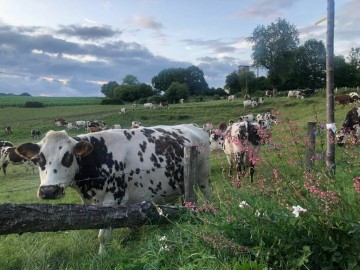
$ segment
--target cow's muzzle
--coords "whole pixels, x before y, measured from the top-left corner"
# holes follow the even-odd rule
[[[64,188],[60,186],[56,185],[51,185],[47,186],[40,186],[38,192],[38,198],[43,199],[58,199],[63,198],[65,194],[64,192]]]

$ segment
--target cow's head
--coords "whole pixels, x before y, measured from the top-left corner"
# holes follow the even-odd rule
[[[223,150],[224,141],[225,139],[221,131],[222,130],[217,130],[212,133],[211,132],[209,139],[210,137],[210,151],[214,151]]]
[[[17,153],[26,159],[35,161],[35,163],[39,165],[40,184],[37,195],[41,199],[59,199],[65,196],[64,189],[73,183],[72,182],[77,171],[78,167],[76,158],[87,156],[94,149],[90,142],[81,141],[79,142],[68,136],[65,131],[49,131],[43,139],[38,143],[26,143],[21,145],[16,148]]]

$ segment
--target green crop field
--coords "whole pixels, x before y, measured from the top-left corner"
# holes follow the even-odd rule
[[[99,98],[34,98],[47,105],[42,108],[25,108],[21,106],[29,97],[14,98],[0,97],[0,126],[12,126],[12,135],[0,130],[0,139],[10,141],[17,145],[27,142],[38,142],[30,134],[31,129],[38,129],[44,134],[49,130],[62,130],[53,123],[56,118],[63,118],[69,122],[80,120],[104,120],[108,125],[121,124],[123,128],[129,128],[132,121],[139,121],[145,126],[164,124],[169,125],[193,122],[200,125],[210,122],[215,126],[222,122],[236,121],[240,115],[262,113],[273,110],[280,122],[267,131],[271,137],[270,143],[262,146],[256,167],[254,184],[243,178],[241,189],[237,187],[233,179],[228,178],[226,158],[222,152],[211,153],[211,178],[213,190],[212,203],[205,203],[200,196],[199,211],[186,215],[181,221],[173,221],[166,225],[150,225],[132,229],[126,228],[113,230],[106,254],[98,256],[97,230],[87,230],[7,235],[0,236],[0,269],[138,269],[327,269],[360,269],[360,195],[354,186],[360,174],[359,144],[355,143],[336,148],[336,176],[329,175],[324,158],[315,160],[312,172],[304,170],[304,156],[306,145],[307,122],[317,122],[316,151],[320,156],[326,153],[326,130],[321,129],[326,122],[325,93],[320,93],[313,97],[304,99],[290,99],[283,97],[265,99],[265,105],[244,109],[240,98],[234,101],[221,100],[170,105],[169,109],[146,110],[140,104],[136,110],[131,109],[131,104],[119,105],[100,105]],[[23,165],[9,165],[6,177],[0,171],[0,203],[81,203],[80,197],[72,190],[68,189],[65,198],[58,201],[40,201],[36,196],[39,180],[38,172],[25,171]],[[340,128],[347,112],[356,105],[336,106],[335,116],[336,126]],[[297,218],[291,213],[297,204],[308,211]],[[85,133],[84,129],[74,130],[67,131],[72,135]],[[123,116],[118,113],[123,106],[129,111]],[[240,207],[244,200],[250,206]]]

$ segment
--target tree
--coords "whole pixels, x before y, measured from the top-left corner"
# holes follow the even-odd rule
[[[290,88],[320,88],[325,86],[326,55],[326,51],[324,43],[320,41],[314,39],[310,39],[297,49],[296,56],[296,63],[293,70],[293,75],[291,76],[293,79],[293,85],[290,86]]]
[[[185,75],[184,82],[188,85],[190,94],[193,95],[202,95],[206,94],[209,90],[208,84],[205,80],[203,71],[199,68],[195,66],[189,66],[185,71]]]
[[[252,57],[255,67],[263,67],[268,69],[268,76],[275,92],[278,87],[285,83],[289,76],[295,60],[295,54],[299,41],[298,32],[294,25],[292,25],[284,19],[278,18],[275,23],[272,23],[266,27],[262,25],[256,27],[251,36],[246,39],[249,42],[253,43],[252,50]]]
[[[106,84],[103,84],[101,87],[101,91],[106,97],[111,98],[113,97],[113,90],[120,85],[115,81],[111,81]]]
[[[346,62],[344,56],[340,55],[341,56],[335,56],[334,59],[334,83],[336,87],[355,87],[357,84],[357,71],[355,67],[350,64]]]
[[[166,91],[170,86],[173,82],[177,82],[181,84],[184,83],[188,84],[190,95],[202,95],[209,90],[208,85],[204,78],[204,74],[202,70],[195,66],[191,66],[186,69],[182,68],[173,68],[165,69],[161,71],[157,75],[153,77],[151,82],[153,87],[159,91]]]
[[[349,63],[356,71],[356,86],[360,85],[360,47],[356,48],[351,48],[351,50],[348,57]]]
[[[137,78],[136,76],[128,74],[129,75],[126,75],[123,79],[122,84],[132,85],[136,85],[140,83]]]
[[[133,85],[125,84],[119,85],[119,86],[115,88],[113,92],[113,96],[114,98],[129,102],[132,102],[141,98],[146,98],[151,96],[155,94],[154,93],[151,86],[144,83]]]
[[[188,98],[189,94],[189,88],[187,84],[185,83],[183,83],[173,82],[170,86],[166,91],[164,96],[165,96],[168,101],[169,102],[174,103],[172,102],[176,102],[181,99],[187,100],[186,99]]]
[[[228,91],[230,95],[233,95],[239,92],[240,90],[240,83],[238,73],[235,71],[234,71],[226,77],[225,86],[224,88]]]

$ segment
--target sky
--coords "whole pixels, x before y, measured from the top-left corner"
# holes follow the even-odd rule
[[[121,83],[123,78],[129,74],[135,76],[142,83],[150,84],[152,78],[166,68],[186,68],[194,64],[202,70],[209,87],[224,87],[226,76],[237,69],[239,65],[251,65],[252,44],[246,42],[246,38],[252,35],[253,30],[260,25],[268,26],[278,18],[284,18],[299,31],[300,45],[310,38],[326,41],[326,20],[319,23],[327,15],[327,0],[321,0],[161,0],[115,0],[111,1],[89,0],[0,0],[0,93],[20,94],[26,92],[34,96],[64,96],[68,97],[87,96],[102,96],[101,85],[110,81]],[[335,54],[347,57],[351,48],[360,47],[360,0],[335,0]],[[260,71],[261,76],[267,71]]]

